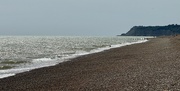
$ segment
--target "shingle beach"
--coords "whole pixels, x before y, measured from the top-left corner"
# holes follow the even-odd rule
[[[176,37],[170,36],[172,37],[161,37],[149,40],[148,42],[126,46],[118,48],[111,49],[103,52],[91,54],[83,56],[78,57],[69,61],[54,66],[37,69],[27,72],[18,74],[14,76],[2,79],[0,79],[0,91],[170,91],[168,90],[175,91],[180,90],[180,36],[174,36]]]

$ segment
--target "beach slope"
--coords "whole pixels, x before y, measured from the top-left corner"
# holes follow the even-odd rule
[[[167,37],[152,39],[146,43],[136,44],[128,46],[112,49],[102,52],[83,56],[73,59],[70,61],[59,64],[55,66],[42,68],[33,70],[28,72],[18,74],[14,76],[2,79],[0,79],[0,91],[18,91],[20,90],[25,91],[29,90],[30,91],[45,91],[49,90],[56,91],[82,91],[86,90],[97,91],[124,91],[128,90],[133,91],[151,91],[158,90],[162,91],[171,90],[180,90],[180,46],[179,48],[180,42],[180,36],[174,37]]]

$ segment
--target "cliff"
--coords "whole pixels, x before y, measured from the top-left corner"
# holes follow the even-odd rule
[[[123,34],[120,35],[124,36],[164,36],[173,35],[180,34],[180,25],[171,24],[173,25],[161,26],[135,26],[128,31],[127,33]]]

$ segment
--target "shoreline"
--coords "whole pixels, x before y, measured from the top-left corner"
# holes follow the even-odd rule
[[[21,73],[11,77],[0,79],[0,91],[13,90],[29,90],[33,91],[46,90],[63,90],[67,91],[71,90],[75,91],[88,90],[106,90],[110,91],[115,90],[119,91],[120,90],[163,90],[176,90],[180,89],[180,73],[179,69],[180,65],[180,59],[179,54],[180,46],[179,48],[180,41],[177,41],[180,39],[179,35],[175,37],[170,37],[151,39],[150,41],[143,43],[130,45],[103,51],[104,52],[95,53],[78,57],[66,62],[53,66],[32,70],[28,72]]]
[[[82,53],[78,54],[76,54],[66,57],[64,57],[60,59],[53,59],[57,61],[51,63],[51,64],[38,67],[34,67],[28,68],[29,67],[23,68],[18,68],[6,70],[0,70],[1,71],[4,73],[8,73],[10,74],[4,74],[0,75],[0,79],[3,79],[9,77],[17,75],[15,74],[19,74],[25,72],[26,72],[37,69],[47,67],[54,66],[67,61],[71,61],[71,60],[80,56],[83,56],[96,53],[101,52],[115,48],[121,47],[129,45],[141,43],[146,42],[149,40],[145,38],[144,39],[134,42],[129,42],[120,44],[112,45],[110,47],[108,46],[92,50],[89,52]],[[10,73],[11,72],[12,72],[15,71],[15,73]],[[41,58],[39,59],[43,59],[45,58]],[[52,58],[51,61],[53,60]]]

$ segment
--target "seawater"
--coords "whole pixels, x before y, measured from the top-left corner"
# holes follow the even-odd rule
[[[71,58],[78,57],[76,56],[86,55],[91,53],[100,52],[109,49],[113,48],[132,44],[137,43],[145,42],[147,37],[122,37],[123,36],[115,37],[81,37],[75,36],[77,37],[50,36],[1,36],[0,39],[0,78],[3,78],[15,75],[15,74],[27,71],[34,69],[48,66],[52,66],[62,62],[68,61]]]

